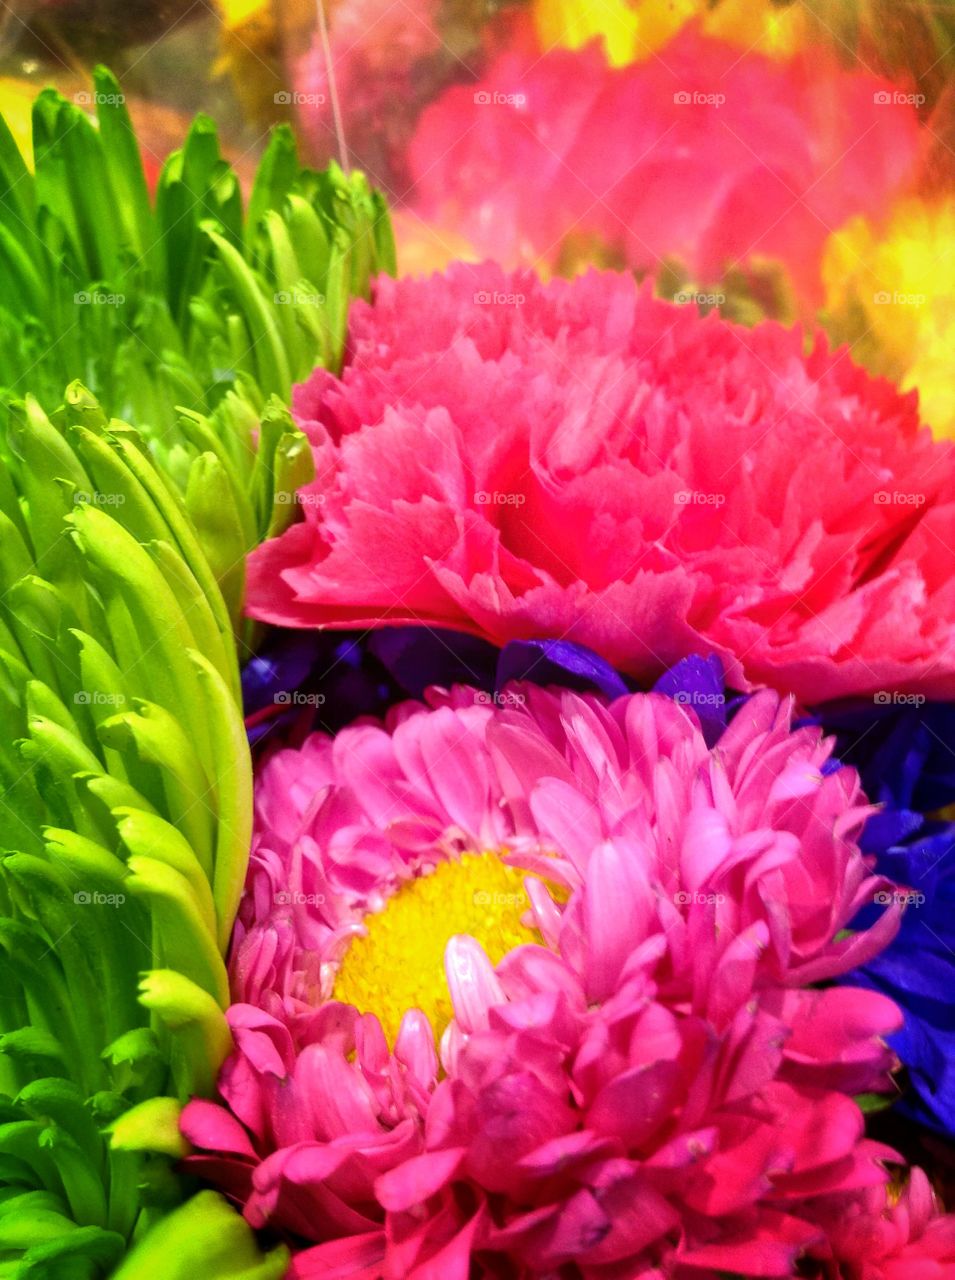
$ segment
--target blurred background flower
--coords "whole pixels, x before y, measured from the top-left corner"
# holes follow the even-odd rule
[[[728,274],[783,266],[803,308],[820,302],[819,261],[827,236],[854,214],[880,212],[913,172],[918,134],[915,108],[893,94],[890,82],[839,68],[832,59],[805,57],[782,64],[687,31],[647,61],[622,69],[612,69],[596,46],[580,51],[508,50],[492,63],[478,84],[454,86],[425,110],[410,145],[411,207],[424,223],[451,229],[472,241],[474,254],[503,263],[567,272],[596,261],[662,277],[669,268],[678,278],[715,288]]]
[[[830,331],[838,338],[851,342],[855,357],[864,360],[873,369],[898,381],[904,390],[918,389],[922,415],[938,435],[955,435],[955,399],[952,388],[955,341],[955,200],[952,196],[910,197],[897,203],[879,218],[854,217],[830,239],[824,259],[823,270]]]
[[[610,0],[596,5],[589,0],[533,0],[534,25],[543,51],[559,45],[578,49],[596,38],[602,41],[609,61],[616,66],[650,57],[688,22],[694,21],[704,33],[738,44],[745,49],[782,57],[800,48],[807,38],[808,14],[798,0],[693,0]]]

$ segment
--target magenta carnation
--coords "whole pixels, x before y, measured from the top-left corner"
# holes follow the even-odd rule
[[[255,849],[232,956],[234,1050],[220,1077],[221,1102],[191,1101],[182,1128],[198,1149],[189,1163],[240,1203],[249,1222],[310,1243],[293,1262],[294,1277],[439,1280],[557,1275],[584,1280],[791,1274],[798,1256],[829,1260],[841,1247],[825,1216],[835,1202],[867,1205],[894,1153],[867,1138],[854,1094],[887,1088],[894,1061],[883,1040],[901,1021],[894,1003],[873,991],[809,987],[863,962],[888,942],[898,922],[894,904],[866,931],[845,928],[885,883],[872,876],[854,839],[869,810],[852,769],[831,767],[829,744],[815,728],[792,729],[790,705],[768,690],[752,697],[713,750],[707,747],[694,713],[658,694],[632,694],[608,705],[599,698],[514,685],[496,699],[466,689],[397,708],[385,726],[367,722],[274,755],[258,780]]]
[[[955,1216],[942,1214],[925,1173],[916,1167],[899,1195],[886,1186],[869,1188],[855,1197],[840,1197],[828,1206],[819,1206],[829,1225],[832,1269],[826,1274],[846,1276],[851,1280],[948,1280],[955,1272]]]
[[[586,644],[622,670],[647,681],[694,651],[720,655],[732,685],[794,691],[805,702],[888,689],[955,698],[955,450],[919,427],[916,400],[869,376],[819,341],[805,356],[803,334],[767,322],[751,330],[660,301],[625,277],[603,272],[543,285],[530,273],[461,265],[428,280],[380,281],[374,305],[354,305],[348,362],[340,380],[322,369],[296,391],[295,410],[313,445],[318,477],[301,494],[304,519],[250,557],[249,607],[253,617],[299,627],[341,627],[420,622],[471,632],[501,644],[516,638],[559,637]]]
[[[550,264],[573,257],[574,246],[655,274],[665,262],[679,261],[697,281],[715,282],[729,270],[768,261],[781,262],[805,299],[821,302],[819,261],[828,235],[856,213],[881,214],[892,195],[910,177],[918,143],[917,110],[896,85],[867,73],[846,71],[819,50],[782,63],[687,30],[654,57],[623,68],[610,68],[597,44],[577,52],[519,47],[497,57],[479,82],[452,87],[423,113],[410,147],[413,207],[419,215],[469,238],[480,253],[510,266]]]

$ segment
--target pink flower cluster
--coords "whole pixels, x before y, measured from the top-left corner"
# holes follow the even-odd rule
[[[410,146],[413,207],[419,216],[468,238],[479,252],[509,267],[566,262],[574,253],[657,274],[664,264],[680,263],[697,282],[717,282],[729,269],[781,262],[799,293],[813,305],[821,301],[819,262],[827,236],[855,214],[881,214],[892,195],[912,176],[918,140],[917,112],[897,86],[867,73],[848,72],[819,50],[783,63],[701,36],[691,27],[653,57],[628,67],[610,68],[597,44],[581,51],[509,48],[493,61],[478,83],[452,87],[424,112]]]
[[[814,728],[793,729],[790,704],[767,690],[750,698],[714,749],[706,746],[693,710],[654,693],[616,700],[514,685],[503,706],[464,688],[395,709],[386,725],[363,723],[272,756],[258,780],[256,846],[232,957],[234,1052],[221,1074],[221,1102],[191,1101],[183,1116],[183,1131],[198,1149],[189,1163],[243,1206],[248,1221],[312,1244],[294,1257],[293,1276],[407,1280],[564,1276],[590,1280],[791,1276],[799,1258],[818,1275],[885,1280],[946,1275],[955,1262],[955,1238],[918,1176],[895,1208],[884,1165],[895,1153],[866,1137],[855,1094],[888,1089],[894,1060],[883,1039],[900,1024],[893,1002],[866,990],[810,987],[865,961],[890,941],[898,921],[892,904],[869,930],[846,931],[858,910],[885,886],[869,869],[854,839],[869,810],[852,769],[831,767],[829,745]],[[448,938],[444,969],[453,1015],[438,1044],[428,1017],[409,1006],[390,1045],[373,1008],[359,1010],[334,998],[335,980],[357,939],[435,870],[482,853],[521,871],[532,937],[492,966],[477,931]]]
[[[252,616],[293,627],[346,627],[418,622],[475,633],[501,645],[515,638],[562,637],[589,646],[620,669],[648,682],[689,653],[718,654],[737,689],[767,684],[811,704],[830,698],[892,690],[955,698],[955,448],[920,430],[916,400],[871,377],[819,340],[806,356],[803,333],[766,322],[750,330],[658,300],[627,277],[600,272],[543,286],[532,273],[460,265],[430,280],[379,281],[375,305],[354,304],[348,362],[340,379],[321,369],[295,393],[295,412],[312,443],[318,475],[303,492],[304,520],[251,554],[248,599]]]

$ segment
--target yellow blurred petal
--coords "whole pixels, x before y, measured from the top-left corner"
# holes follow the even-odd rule
[[[272,23],[271,0],[216,0],[216,6],[220,14],[223,24],[228,30],[236,31],[242,28],[260,23]]]
[[[929,202],[914,197],[898,202],[884,227],[877,227],[857,217],[830,237],[822,267],[827,309],[835,332],[852,340],[855,354],[875,371],[897,379],[905,390],[918,388],[923,417],[938,435],[955,435],[955,399],[952,395],[952,352],[955,348],[955,202],[952,198]]]
[[[624,65],[637,59],[642,54],[638,37],[640,21],[635,10],[624,0],[598,0],[594,3],[578,0],[536,0],[534,7],[534,20],[541,47],[546,50],[556,46],[578,49],[598,37],[603,39],[608,60],[613,65]]]
[[[534,0],[534,17],[538,38],[545,51],[557,45],[575,49],[602,37],[609,62],[619,66],[648,57],[675,35],[691,19],[699,18],[705,34],[776,57],[789,56],[804,45],[806,37],[805,15],[798,5],[781,8],[770,0],[721,0],[715,6],[708,0],[614,0]]]
[[[32,133],[31,116],[33,103],[37,93],[37,85],[31,81],[21,80],[11,77],[0,77],[0,111],[29,167],[33,166]]]
[[[448,227],[428,224],[409,212],[396,209],[391,215],[397,250],[399,272],[402,276],[429,274],[443,270],[454,261],[478,262],[482,258],[470,241]]]
[[[806,44],[807,30],[804,10],[796,2],[782,9],[768,0],[724,0],[713,9],[706,5],[701,6],[705,14],[703,28],[706,34],[770,56],[782,58],[791,56]]]

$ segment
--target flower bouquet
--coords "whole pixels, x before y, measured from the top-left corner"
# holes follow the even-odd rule
[[[469,23],[449,0],[421,8],[339,0],[288,65],[298,129],[275,127],[251,175],[229,163],[206,116],[149,177],[118,79],[101,67],[82,103],[47,89],[34,102],[29,155],[0,127],[0,1278],[16,1280],[945,1280],[955,1277],[955,459],[945,343],[951,193],[944,186],[946,17],[915,6],[906,32],[880,28],[880,6],[798,4],[533,1]],[[245,27],[228,13],[229,49]]]

